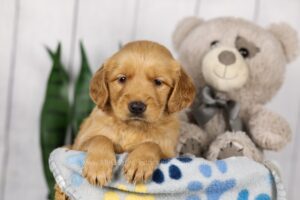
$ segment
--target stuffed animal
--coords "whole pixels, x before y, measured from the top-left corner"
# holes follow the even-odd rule
[[[266,108],[265,104],[273,98],[282,84],[287,64],[296,58],[298,47],[297,32],[285,23],[273,24],[268,29],[262,28],[244,19],[228,17],[218,18],[207,21],[194,17],[183,19],[178,25],[173,36],[173,42],[183,66],[193,79],[198,89],[198,94],[194,105],[188,110],[182,114],[182,120],[180,144],[177,151],[181,154],[191,153],[198,156],[205,155],[208,160],[222,159],[232,156],[247,156],[259,162],[263,162],[263,150],[270,150],[277,151],[283,148],[291,139],[291,130],[286,120],[282,117]]]

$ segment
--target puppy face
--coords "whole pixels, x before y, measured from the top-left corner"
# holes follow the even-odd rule
[[[175,61],[169,51],[164,47],[156,43],[144,41],[130,43],[125,46],[108,60],[96,73],[91,82],[91,97],[101,110],[105,110],[110,107],[112,114],[121,120],[130,123],[151,123],[161,119],[164,116],[178,111],[190,105],[191,104],[195,94],[194,86],[191,80],[181,68],[179,64]]]

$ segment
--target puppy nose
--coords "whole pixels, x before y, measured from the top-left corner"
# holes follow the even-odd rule
[[[128,106],[129,110],[132,114],[141,114],[146,110],[146,106],[143,102],[139,101],[133,101],[135,102],[130,102]]]
[[[219,55],[218,58],[221,63],[225,65],[230,65],[234,63],[235,63],[236,59],[236,57],[233,52],[226,50],[222,51]]]

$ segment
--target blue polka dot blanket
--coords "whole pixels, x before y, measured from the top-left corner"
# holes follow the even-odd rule
[[[85,159],[86,153],[60,148],[51,153],[49,162],[51,170],[60,188],[73,200],[172,200],[267,200],[276,199],[281,200],[286,199],[284,190],[279,176],[273,164],[269,162],[263,165],[253,161],[245,157],[234,157],[223,160],[211,161],[200,158],[184,156],[166,160],[162,160],[149,181],[143,184],[129,184],[124,178],[122,172],[122,166],[126,158],[126,154],[117,155],[117,164],[114,169],[112,181],[106,186],[102,188],[91,185],[81,174]]]

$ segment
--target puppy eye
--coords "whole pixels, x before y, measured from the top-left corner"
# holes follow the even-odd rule
[[[123,76],[118,77],[118,82],[122,84],[124,84],[126,82],[127,78],[127,77],[123,75]]]
[[[215,40],[211,42],[210,46],[212,47],[216,47],[218,45],[219,41],[217,40]]]
[[[249,50],[245,48],[240,48],[239,51],[241,55],[245,58],[248,58],[249,56]]]
[[[154,79],[154,84],[157,86],[161,86],[163,82],[162,81],[158,79]]]

